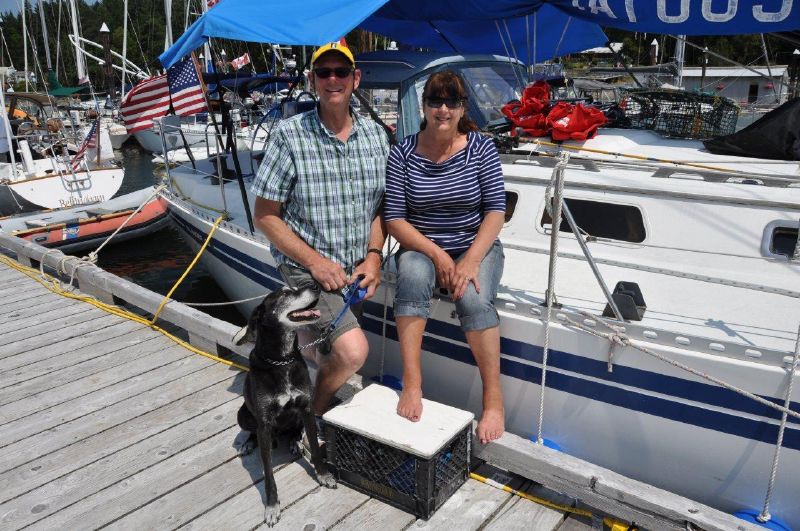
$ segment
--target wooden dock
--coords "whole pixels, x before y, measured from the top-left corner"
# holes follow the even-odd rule
[[[233,447],[244,375],[240,370],[193,353],[150,327],[108,313],[89,304],[57,295],[5,262],[0,264],[0,529],[178,529],[255,529],[263,524],[264,479],[257,453],[239,459]],[[541,505],[471,478],[427,522],[343,485],[335,489],[320,488],[306,460],[293,460],[285,453],[277,453],[275,467],[282,513],[277,529],[477,529],[591,530],[592,519]],[[487,462],[476,472],[518,490],[569,507],[579,499],[624,521],[635,521],[644,529],[759,529],[726,514],[508,434],[487,446],[475,445],[475,456]],[[0,233],[0,252],[28,266],[43,262],[76,277],[82,291],[106,302],[121,301],[153,314],[163,297],[92,266],[75,268],[76,260],[64,262],[60,254]],[[164,306],[159,323],[167,323],[196,348],[243,363],[247,350],[231,345],[235,327],[173,301]]]
[[[0,442],[0,526],[4,529],[93,529],[103,527],[126,529],[253,529],[263,520],[263,475],[257,452],[240,459],[231,445],[237,435],[236,412],[241,403],[242,372],[197,355],[155,331],[81,302],[62,298],[10,267],[0,264]],[[320,487],[305,460],[290,460],[285,451],[276,458],[276,475],[283,512],[277,529],[373,529],[438,528],[446,525],[461,529],[588,529],[587,518],[575,518],[471,479],[427,522],[342,485],[334,490]],[[508,481],[513,488],[536,492],[538,486],[516,476]],[[490,468],[480,472],[492,476]]]

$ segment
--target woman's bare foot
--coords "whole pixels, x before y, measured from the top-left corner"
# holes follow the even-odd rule
[[[501,437],[504,432],[504,413],[503,409],[485,409],[476,429],[478,439],[482,444],[486,444]]]
[[[420,420],[422,412],[422,392],[420,388],[407,388],[407,387],[402,390],[397,408],[397,414],[414,422],[418,422]]]

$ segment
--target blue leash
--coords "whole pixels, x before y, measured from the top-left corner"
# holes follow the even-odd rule
[[[300,350],[323,343],[319,350],[324,354],[329,354],[331,345],[325,342],[351,306],[364,300],[369,288],[360,286],[360,282],[366,277],[363,274],[358,276],[354,282],[345,287],[342,294],[344,301],[344,306],[336,317],[320,335],[318,339],[311,343],[300,347]]]

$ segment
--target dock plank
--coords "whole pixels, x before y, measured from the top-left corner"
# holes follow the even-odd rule
[[[265,493],[262,467],[260,461],[250,464],[253,483],[245,486],[229,498],[179,528],[185,531],[192,530],[221,529],[252,529],[263,523]],[[281,468],[274,466],[279,499],[282,508],[286,509],[302,497],[321,486],[314,478],[311,466],[302,459],[287,464]]]
[[[565,513],[521,497],[517,497],[503,507],[487,523],[484,529],[495,531],[514,530],[525,531],[531,529],[531,522],[536,522],[536,529],[543,531],[556,529],[568,517]],[[540,485],[529,483],[519,490],[540,497]]]
[[[154,331],[143,329],[139,324],[129,321],[124,321],[79,337],[63,341],[64,351],[54,345],[39,348],[0,360],[0,389],[5,389],[31,378],[53,372],[83,361],[117,351],[128,346],[136,345],[153,336]]]
[[[35,472],[37,476],[48,476],[53,470],[64,466],[75,467],[119,449],[167,428],[178,420],[188,418],[217,405],[222,400],[219,395],[241,394],[241,378],[236,378],[218,366],[206,366],[166,385],[148,391],[60,425],[46,432],[46,436],[30,437],[4,447],[2,465],[5,469],[0,475],[0,500],[9,499],[23,482],[30,487],[32,478],[27,475],[33,461],[48,464]],[[70,458],[61,460],[59,456],[62,450],[70,454]],[[87,454],[72,455],[77,450],[83,451]]]
[[[37,422],[32,422],[26,417],[3,425],[0,431],[0,447],[4,447],[30,436],[59,430],[63,424],[123,402],[141,394],[154,391],[162,386],[183,378],[200,370],[195,360],[190,357],[184,357],[166,365],[153,374],[146,373],[115,384],[101,390],[41,411],[32,417]],[[210,360],[201,361],[199,366],[210,366],[214,363]]]
[[[226,503],[234,494],[247,490],[257,490],[253,485],[259,481],[263,493],[263,477],[262,468],[258,452],[254,452],[242,458],[238,458],[230,446],[231,439],[226,439],[225,446],[230,458],[223,464],[160,497],[156,497],[150,502],[109,525],[106,529],[129,530],[176,528],[202,515],[211,509]],[[290,458],[285,451],[275,455],[274,466],[281,472]],[[242,515],[232,515],[226,527],[233,525],[238,529],[245,529],[241,525],[241,519],[246,518]],[[263,502],[260,501],[257,506],[263,520]],[[228,435],[237,433],[238,429],[229,431]],[[299,490],[308,491],[304,487]]]
[[[88,321],[96,321],[108,314],[99,309],[87,304],[85,309],[82,307],[77,311],[54,317],[43,323],[36,323],[26,322],[15,330],[6,332],[0,336],[0,347],[8,344],[30,340],[35,337],[41,337],[51,333],[55,330],[66,328]],[[36,344],[32,340],[30,344]]]
[[[193,355],[177,347],[166,339],[150,338],[140,343],[39,377],[35,377],[12,387],[0,390],[0,425],[35,412],[41,411],[140,375],[157,370],[173,361]]]
[[[13,300],[4,301],[3,313],[7,313],[35,305],[42,304],[53,300],[54,294],[42,287],[38,289],[32,288],[30,292],[27,292],[25,297]],[[26,285],[26,292],[28,288]]]
[[[66,304],[61,301],[52,301],[54,302],[33,308],[24,310],[20,310],[15,314],[10,314],[3,316],[0,322],[0,335],[27,327],[31,327],[82,312],[86,312],[95,308],[90,305],[73,301],[63,301],[76,304]]]
[[[89,306],[82,302],[65,298],[59,298],[55,300],[51,298],[45,298],[37,304],[24,305],[20,307],[12,308],[0,307],[0,323],[3,327],[10,326],[16,327],[21,325],[20,321],[33,318],[55,310],[75,308]]]
[[[86,527],[89,520],[98,526],[102,520],[110,521],[134,509],[144,500],[151,499],[153,485],[169,490],[191,479],[197,468],[203,472],[218,465],[234,453],[230,443],[238,430],[233,430],[240,400],[232,399],[182,423],[177,424],[162,432],[55,479],[0,506],[0,525],[17,528],[34,524],[39,529],[75,529]],[[98,517],[91,513],[102,513]]]
[[[88,321],[79,323],[71,327],[54,329],[46,334],[41,334],[37,336],[0,345],[0,357],[4,358],[31,351],[44,347],[50,347],[50,351],[61,351],[60,346],[61,342],[75,338],[82,339],[90,338],[91,334],[106,330],[112,326],[127,323],[141,327],[141,325],[120,317],[108,314],[98,316]]]
[[[405,529],[411,524],[416,521],[416,517],[412,514],[373,498],[371,498],[336,524],[331,528],[341,531],[348,531],[354,529],[378,529],[382,531],[401,531]]]
[[[53,292],[45,287],[34,281],[24,284],[24,289],[14,289],[4,295],[4,300],[6,304],[11,304],[24,302],[30,299],[37,298],[44,295],[51,296]]]
[[[413,526],[415,530],[419,529],[436,530],[448,527],[454,527],[460,530],[479,530],[486,521],[490,519],[493,514],[512,501],[512,495],[506,492],[470,478],[429,520],[418,519]]]

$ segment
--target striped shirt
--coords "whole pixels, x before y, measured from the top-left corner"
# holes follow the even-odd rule
[[[460,253],[468,249],[475,237],[486,213],[492,211],[505,212],[505,194],[503,176],[499,156],[492,140],[474,132],[469,132],[466,147],[442,163],[435,163],[416,153],[418,135],[407,136],[400,144],[392,147],[387,164],[385,210],[385,221],[404,219],[444,250],[452,254]]]
[[[356,262],[366,256],[369,240],[371,223],[379,209],[385,189],[385,169],[389,146],[386,134],[374,121],[364,118],[352,111],[353,125],[349,138],[344,143],[325,127],[316,109],[287,119],[278,124],[265,150],[265,155],[250,190],[262,198],[282,203],[282,219],[297,236],[323,256],[335,262],[350,271]],[[282,253],[273,244],[271,252],[277,263],[301,266]]]

